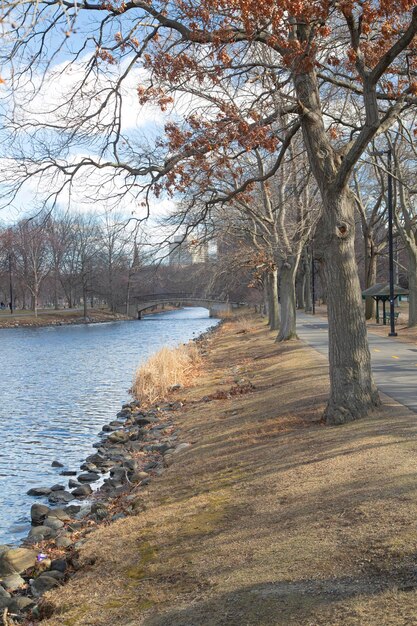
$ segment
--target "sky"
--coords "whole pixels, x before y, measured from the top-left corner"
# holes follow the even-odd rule
[[[42,125],[46,123],[60,127],[56,135],[57,142],[64,137],[65,125],[70,129],[78,111],[76,107],[59,108],[65,101],[66,97],[85,76],[85,67],[96,44],[91,41],[77,60],[68,65],[73,53],[85,39],[85,33],[92,34],[91,24],[95,19],[97,12],[92,15],[79,17],[71,35],[56,55],[45,73],[42,68],[34,68],[30,83],[24,84],[19,92],[15,92],[6,109],[9,113],[11,104],[17,100],[25,104],[16,109],[20,127],[31,127],[30,131],[6,131],[6,140],[12,138],[12,147],[18,147],[27,156],[33,153],[34,138],[41,139],[52,152],[55,147],[53,134],[42,135]],[[153,145],[157,137],[163,133],[163,128],[168,119],[177,118],[183,114],[179,106],[168,112],[163,112],[156,106],[138,104],[137,87],[148,79],[147,71],[136,65],[128,74],[121,87],[122,106],[120,111],[121,131],[127,142]],[[85,175],[80,176],[71,190],[67,190],[59,195],[58,206],[65,210],[70,204],[71,210],[83,212],[102,212],[106,210],[106,198],[122,190],[122,181],[109,182],[108,172],[101,170],[90,170],[91,181],[88,192],[85,187]],[[3,223],[16,220],[36,211],[52,188],[62,182],[62,178],[44,179],[35,176],[19,192],[10,205],[0,211],[0,219]],[[92,80],[84,85],[84,95],[78,105],[83,114],[87,114],[98,107],[104,99],[96,93],[107,94],[111,84],[125,73],[129,59],[125,59],[118,65],[111,65],[101,62],[102,71],[98,81],[94,85]],[[109,155],[100,156],[101,128],[91,128],[78,140],[77,134],[61,156],[63,161],[74,163],[81,158],[90,156],[100,162]],[[126,194],[117,207],[117,211],[129,217],[141,217],[145,212],[133,191]],[[150,198],[150,212],[154,223],[176,206],[174,200],[166,197]],[[9,181],[14,174],[15,167],[6,148],[0,156],[0,169]],[[3,70],[0,75],[6,82],[0,86],[1,96],[6,96],[11,86],[10,74]],[[59,46],[61,34],[53,36],[49,43],[50,50]],[[104,125],[111,120],[114,114],[106,112],[100,116],[100,124]]]

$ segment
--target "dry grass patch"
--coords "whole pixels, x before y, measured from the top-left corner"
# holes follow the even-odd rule
[[[164,347],[151,357],[137,369],[131,391],[133,394],[142,404],[147,405],[160,401],[166,398],[171,388],[176,385],[184,386],[196,372],[201,360],[198,347],[195,343],[190,343],[185,345],[173,348]]]

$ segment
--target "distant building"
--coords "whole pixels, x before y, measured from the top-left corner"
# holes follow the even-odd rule
[[[177,236],[169,245],[169,266],[184,266],[202,263],[206,263],[208,260],[208,244],[205,242],[200,242],[195,239],[185,238],[181,236]]]

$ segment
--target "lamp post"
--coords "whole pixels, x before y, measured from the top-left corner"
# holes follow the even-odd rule
[[[311,262],[312,266],[311,271],[311,278],[312,298],[312,314],[315,315],[315,271],[314,254],[313,243],[311,243]]]
[[[394,337],[398,335],[395,331],[395,304],[394,281],[394,261],[393,238],[393,192],[392,169],[392,151],[390,147],[388,150],[388,198],[387,196],[388,204],[388,234],[389,256],[389,291],[390,313],[390,331],[388,336]]]
[[[387,154],[387,162],[388,184],[387,193],[388,215],[388,239],[389,261],[389,291],[390,313],[390,331],[388,335],[393,337],[397,336],[395,329],[395,315],[394,271],[394,261],[393,238],[393,186],[392,163],[392,149],[389,147],[387,151],[377,151],[370,153],[375,156],[379,156]]]

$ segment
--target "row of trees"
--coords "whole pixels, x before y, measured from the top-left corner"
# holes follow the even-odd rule
[[[100,218],[95,215],[66,214],[61,216],[41,212],[34,217],[22,220],[14,225],[0,229],[0,296],[3,302],[10,302],[10,280],[13,287],[13,307],[37,311],[39,303],[56,309],[64,307],[73,308],[83,305],[86,317],[89,302],[105,304],[114,312],[120,302],[126,302],[128,291],[134,275],[140,265],[138,247],[133,233],[127,234],[118,221],[108,216]]]
[[[233,0],[96,2],[5,0],[4,33],[10,20],[14,24],[2,52],[4,68],[13,60],[10,87],[13,97],[6,91],[4,105],[4,170],[11,163],[4,185],[5,197],[15,198],[25,181],[37,187],[52,202],[76,187],[87,199],[104,197],[111,205],[126,200],[144,203],[145,213],[149,212],[151,194],[183,199],[175,220],[189,229],[205,227],[209,236],[219,226],[256,250],[268,299],[272,326],[279,326],[279,339],[286,340],[294,335],[294,281],[307,241],[320,265],[327,290],[329,326],[330,394],[326,415],[329,423],[341,423],[365,415],[380,402],[372,377],[355,248],[358,208],[362,213],[362,226],[366,244],[367,277],[374,276],[375,258],[381,253],[385,188],[386,164],[380,154],[389,145],[394,149],[397,181],[397,227],[408,255],[411,301],[415,290],[416,233],[413,206],[414,117],[417,103],[417,8],[412,0],[364,2],[360,0]],[[134,82],[139,102],[166,109],[173,103],[172,115],[157,143],[142,141],[125,126],[126,105]],[[70,71],[73,79],[66,81],[59,99],[43,105],[46,91]],[[178,101],[191,103],[187,112],[180,115]],[[280,311],[277,305],[277,284],[280,292]]]

